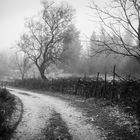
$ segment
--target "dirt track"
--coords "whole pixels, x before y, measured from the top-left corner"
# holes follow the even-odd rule
[[[13,140],[46,140],[46,138],[44,132],[47,126],[46,125],[50,120],[54,112],[59,113],[61,118],[65,122],[71,136],[72,136],[73,140],[98,140],[99,138],[98,131],[92,125],[88,124],[85,122],[86,118],[82,115],[82,112],[73,107],[67,102],[59,98],[53,96],[40,94],[22,90],[12,89],[9,88],[10,92],[20,98],[23,103],[23,110],[24,110],[21,122],[19,124],[14,135]]]

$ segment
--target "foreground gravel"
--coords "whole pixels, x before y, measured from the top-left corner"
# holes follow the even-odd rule
[[[13,140],[46,140],[45,133],[44,135],[44,130],[47,128],[46,123],[50,121],[50,120],[55,110],[55,112],[60,114],[61,118],[65,123],[73,140],[99,140],[100,136],[98,130],[92,125],[86,123],[86,118],[82,114],[82,112],[71,106],[67,101],[50,95],[46,95],[40,94],[36,92],[25,91],[12,88],[8,88],[8,89],[13,94],[20,98],[23,104],[23,108],[24,110],[23,114],[22,119],[17,128],[12,139]]]

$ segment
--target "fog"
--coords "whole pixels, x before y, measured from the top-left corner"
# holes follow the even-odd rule
[[[106,73],[112,74],[114,64],[115,65],[118,73],[124,75],[138,75],[140,72],[139,62],[134,57],[124,56],[113,54],[110,55],[106,52],[99,55],[94,55],[95,52],[94,49],[101,45],[96,43],[92,40],[98,40],[96,39],[102,40],[106,36],[110,41],[110,38],[115,40],[119,39],[115,36],[109,36],[109,34],[104,35],[104,32],[101,26],[102,25],[98,26],[98,24],[89,20],[94,18],[88,15],[91,14],[95,14],[87,6],[89,3],[83,0],[81,1],[76,1],[76,3],[73,1],[70,2],[72,8],[76,10],[73,17],[72,24],[64,34],[64,38],[61,44],[65,51],[60,55],[61,61],[53,63],[46,68],[45,72],[46,76],[49,73],[56,73],[84,75],[95,75],[98,71],[102,74]],[[22,3],[24,7],[28,6],[26,9],[20,9],[21,4],[15,0],[15,6],[13,3],[11,7],[9,6],[12,4],[7,1],[4,2],[0,1],[0,5],[3,6],[11,11],[14,10],[11,14],[2,7],[0,11],[2,11],[4,15],[0,15],[2,22],[0,28],[2,32],[0,36],[1,37],[0,42],[0,55],[1,59],[0,68],[0,78],[4,79],[8,77],[11,78],[21,78],[20,72],[22,68],[25,70],[27,66],[27,62],[23,56],[19,53],[19,49],[17,43],[20,39],[20,36],[26,31],[24,26],[25,22],[25,17],[31,17],[38,14],[41,10],[43,6],[39,1],[30,1],[30,4],[26,1]],[[39,71],[34,63],[25,73],[25,78],[35,77],[39,77]],[[124,30],[122,36],[128,45],[132,45],[131,42],[134,42],[134,38],[129,32]],[[15,57],[16,54],[18,54],[19,60],[16,60]],[[29,63],[32,63],[32,61],[29,57]],[[101,2],[97,2],[99,6]],[[31,6],[33,7],[29,7],[28,4]]]

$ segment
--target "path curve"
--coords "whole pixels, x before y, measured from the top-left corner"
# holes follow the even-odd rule
[[[36,92],[15,89],[13,88],[8,88],[12,94],[16,95],[18,97],[22,100],[23,104],[24,111],[22,120],[17,128],[13,138],[12,140],[45,140],[45,138],[43,134],[42,135],[42,131],[45,127],[45,123],[50,120],[49,119],[54,111],[58,112],[68,127],[69,131],[73,138],[73,140],[99,140],[99,134],[97,130],[91,125],[86,123],[86,119],[82,114],[82,112],[73,107],[67,102],[57,97],[52,96],[48,95],[39,94]]]

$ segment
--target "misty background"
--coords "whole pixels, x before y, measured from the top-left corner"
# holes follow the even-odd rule
[[[98,48],[98,46],[93,40],[100,39],[104,38],[103,34],[103,30],[102,26],[91,20],[94,20],[94,12],[89,8],[90,4],[90,1],[83,0],[79,0],[75,1],[73,0],[70,2],[65,0],[65,3],[67,3],[71,6],[74,11],[74,17],[73,15],[72,23],[64,34],[64,38],[62,44],[65,51],[60,55],[61,61],[54,63],[50,64],[45,71],[45,76],[54,78],[61,76],[66,76],[77,75],[84,76],[84,75],[88,76],[95,75],[98,71],[103,75],[106,71],[108,74],[112,74],[113,66],[116,65],[117,72],[122,75],[139,76],[140,70],[139,63],[133,58],[125,56],[125,57],[120,55],[103,53],[99,55],[94,55],[94,48]],[[32,78],[36,78],[40,77],[39,71],[33,62],[27,58],[25,54],[17,49],[17,43],[25,29],[26,18],[30,18],[37,14],[42,10],[43,6],[41,1],[37,0],[24,0],[26,1],[18,0],[9,1],[7,0],[0,0],[0,20],[1,18],[0,29],[1,30],[0,37],[0,79],[17,79]],[[126,42],[130,43],[133,41],[131,35],[126,31],[123,32],[123,37]],[[102,6],[110,0],[104,2],[100,0],[95,1],[98,5]],[[56,3],[61,3],[61,1],[57,1]]]

